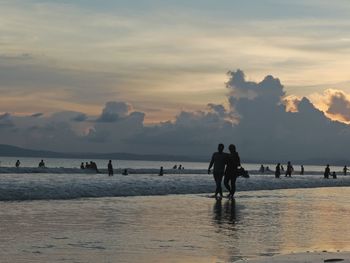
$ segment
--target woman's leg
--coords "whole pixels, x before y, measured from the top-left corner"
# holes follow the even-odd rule
[[[224,177],[224,184],[229,193],[231,193],[231,188],[229,182],[231,178],[230,177],[230,176],[225,174]]]
[[[233,176],[231,179],[231,192],[230,192],[232,197],[234,196],[236,189],[236,182],[237,176]]]

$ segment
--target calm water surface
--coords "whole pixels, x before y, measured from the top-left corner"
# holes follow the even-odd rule
[[[300,252],[318,250],[350,250],[350,188],[324,188],[318,189],[283,190],[248,192],[239,193],[234,202],[226,200],[218,202],[203,195],[179,195],[144,197],[110,198],[96,198],[60,201],[0,202],[0,262],[232,262],[239,259],[293,252]]]

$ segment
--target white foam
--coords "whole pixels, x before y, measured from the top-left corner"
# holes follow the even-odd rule
[[[85,174],[79,169],[70,169],[75,173],[63,173],[68,170],[64,168],[58,168],[42,169],[32,168],[40,172],[30,173],[8,173],[0,174],[0,200],[4,201],[17,200],[63,199],[69,199],[87,197],[133,196],[146,195],[188,194],[211,193],[216,189],[212,175],[204,174],[204,170],[201,170],[202,174],[166,174],[163,176],[157,176],[158,170],[152,169],[140,169],[144,172],[155,172],[146,174],[130,174],[135,171],[130,170],[129,176],[124,176],[120,174],[115,174],[112,178],[105,174]],[[350,186],[350,176],[338,176],[338,179],[323,179],[322,175],[319,173],[312,175],[295,176],[291,178],[287,178],[275,179],[273,175],[253,175],[249,178],[238,178],[237,183],[237,191],[265,190],[299,188],[331,187],[342,186]],[[48,173],[53,171],[58,173]]]

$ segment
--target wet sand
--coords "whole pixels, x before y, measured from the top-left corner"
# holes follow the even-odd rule
[[[317,188],[313,189],[279,190],[269,191],[240,192],[234,202],[225,199],[219,202],[204,195],[181,195],[96,198],[69,200],[28,201],[16,202],[0,202],[0,262],[81,262],[131,262],[135,263],[162,262],[229,262],[311,251],[350,251],[350,231],[348,221],[350,217],[350,188]]]

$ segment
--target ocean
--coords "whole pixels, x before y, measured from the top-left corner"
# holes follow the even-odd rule
[[[338,179],[323,179],[323,166],[305,166],[305,175],[298,175],[298,165],[292,178],[274,178],[273,172],[261,174],[257,170],[261,164],[247,164],[243,165],[250,173],[250,178],[238,178],[237,183],[237,194],[235,200],[224,199],[219,201],[209,197],[214,190],[214,183],[211,175],[206,174],[208,163],[181,163],[186,170],[171,170],[175,162],[123,161],[112,161],[118,172],[111,178],[105,173],[108,160],[96,160],[102,172],[98,174],[82,171],[78,168],[82,160],[68,159],[44,159],[48,168],[37,171],[38,159],[20,158],[21,168],[13,168],[16,159],[2,157],[0,171],[0,262],[167,262],[232,262],[242,259],[248,259],[281,254],[311,251],[350,251],[350,230],[348,223],[350,212],[350,176],[341,175],[342,167],[330,167],[338,173]],[[118,173],[126,168],[135,172],[125,176]],[[165,176],[157,176],[160,165],[166,170]]]

